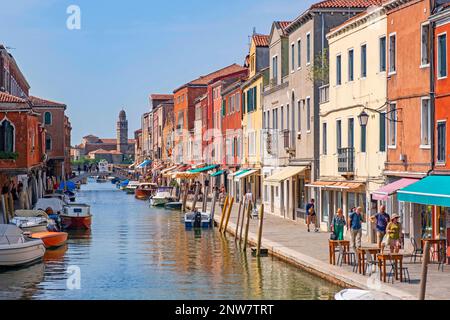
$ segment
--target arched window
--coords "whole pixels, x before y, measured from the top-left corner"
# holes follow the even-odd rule
[[[52,116],[51,112],[45,112],[44,117],[44,121],[45,125],[51,125],[52,123]]]
[[[52,141],[51,137],[47,136],[45,142],[46,147],[46,151],[50,151],[52,148]]]
[[[0,151],[5,152],[14,152],[15,130],[13,126],[8,120],[5,120],[1,122],[0,129]]]

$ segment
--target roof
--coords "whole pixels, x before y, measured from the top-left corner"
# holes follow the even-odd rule
[[[384,0],[326,0],[312,5],[310,9],[321,8],[366,8],[375,5],[381,5],[383,1]]]
[[[0,92],[0,103],[26,103],[26,100],[20,98],[5,92]]]
[[[278,21],[278,23],[283,30],[287,28],[286,27],[292,22],[290,21]]]
[[[122,153],[116,150],[113,150],[109,151],[102,149],[99,149],[89,152],[89,154],[120,154]]]
[[[268,47],[269,45],[269,35],[258,34],[254,34],[252,37],[253,40],[255,44],[255,46],[260,47]]]
[[[33,96],[30,96],[29,99],[34,107],[66,107],[66,105],[62,103],[57,102]]]
[[[153,100],[172,100],[173,98],[173,94],[151,94],[150,97]]]
[[[187,86],[206,86],[209,82],[219,78],[224,77],[228,75],[247,70],[246,68],[237,64],[233,64],[228,66],[208,74],[204,76],[200,76],[200,77],[174,90],[174,92],[176,92],[183,88]]]
[[[115,144],[117,143],[117,139],[110,139],[104,138],[106,139],[100,138],[100,143],[107,144]],[[131,144],[135,143],[135,139],[128,139],[128,143]]]

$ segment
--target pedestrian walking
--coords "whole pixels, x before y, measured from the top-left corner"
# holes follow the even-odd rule
[[[81,167],[79,164],[77,168],[78,172],[78,175],[81,175]]]
[[[307,223],[307,229],[309,233],[310,231],[310,224],[312,223],[314,226],[314,231],[318,233],[318,229],[316,223],[315,201],[313,198],[312,198],[308,204],[306,205]]]
[[[391,220],[387,226],[386,229],[387,234],[389,241],[388,241],[390,248],[390,252],[393,253],[399,253],[401,246],[400,238],[401,226],[399,222],[399,220],[400,216],[397,214],[393,214]]]
[[[225,189],[226,188],[221,188],[221,190],[219,196],[219,205],[222,210],[223,210],[225,203],[226,196]]]
[[[354,250],[355,252],[357,247],[361,247],[362,227],[362,222],[364,222],[362,213],[362,209],[363,208],[359,207],[355,211],[350,214],[348,220],[348,224],[347,228],[350,229],[351,237],[351,246]]]
[[[332,232],[333,232],[335,236],[335,240],[344,240],[344,228],[346,224],[345,217],[341,208],[339,208],[336,214],[333,218],[331,226]]]
[[[390,217],[385,211],[385,207],[383,204],[380,208],[380,212],[371,217],[371,222],[376,224],[377,244],[380,249],[384,237],[386,233],[386,228],[388,224],[390,221]]]

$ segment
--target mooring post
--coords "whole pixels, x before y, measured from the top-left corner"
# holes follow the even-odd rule
[[[241,224],[240,229],[239,240],[240,244],[242,244],[243,236],[242,238],[244,225],[247,209],[247,208],[250,202],[245,199],[244,197],[244,205],[242,213],[242,218],[240,224]]]
[[[246,251],[248,239],[248,235],[249,229],[250,219],[252,207],[252,204],[250,200],[248,205],[247,212],[247,221],[246,225],[245,236],[243,250]]]
[[[230,197],[226,196],[223,209],[222,210],[221,218],[220,222],[219,231],[219,233],[222,229],[223,224],[225,215],[228,205],[229,198]]]
[[[196,206],[198,197],[199,195],[200,190],[200,186],[198,183],[196,186],[195,192],[194,199],[191,209],[193,211],[195,211]]]
[[[427,277],[428,265],[430,257],[430,245],[429,241],[425,241],[425,247],[423,251],[423,256],[422,269],[421,276],[420,289],[419,300],[425,300],[426,287],[427,283]]]
[[[207,210],[207,203],[209,191],[209,184],[208,186],[204,186],[203,200],[202,211],[202,212],[206,212]]]
[[[1,195],[2,209],[4,219],[3,222],[5,224],[9,224],[6,208],[5,200],[5,196],[3,195]]]
[[[190,188],[190,182],[188,182],[185,184],[185,188],[183,196],[182,208],[182,212],[186,212],[186,204],[187,200],[188,192]]]
[[[244,199],[241,199],[241,201],[239,203],[238,215],[236,224],[235,233],[235,240],[237,240],[238,236],[239,222],[240,224],[241,210],[243,205]]]
[[[210,208],[211,216],[211,221],[213,228],[214,226],[214,222],[215,224],[214,219],[215,209],[216,203],[217,191],[215,191],[213,192],[213,196],[212,203]]]
[[[264,204],[262,203],[260,208],[259,219],[258,237],[257,242],[257,256],[260,256],[261,243],[263,226],[264,210]]]
[[[226,233],[228,224],[229,222],[230,217],[234,202],[234,197],[231,197],[231,199],[228,210],[225,223],[223,230],[222,230],[224,234]]]

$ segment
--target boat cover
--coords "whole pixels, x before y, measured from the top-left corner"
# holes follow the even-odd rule
[[[0,245],[11,244],[15,244],[22,243],[24,242],[23,233],[21,229],[14,225],[7,224],[3,224],[1,225],[0,226]]]
[[[42,217],[48,219],[48,216],[45,211],[39,210],[16,210],[14,214],[17,217]]]
[[[38,200],[34,207],[35,210],[41,210],[46,211],[44,210],[50,207],[55,213],[57,212],[61,212],[63,211],[64,203],[62,200],[55,198],[43,198]]]

